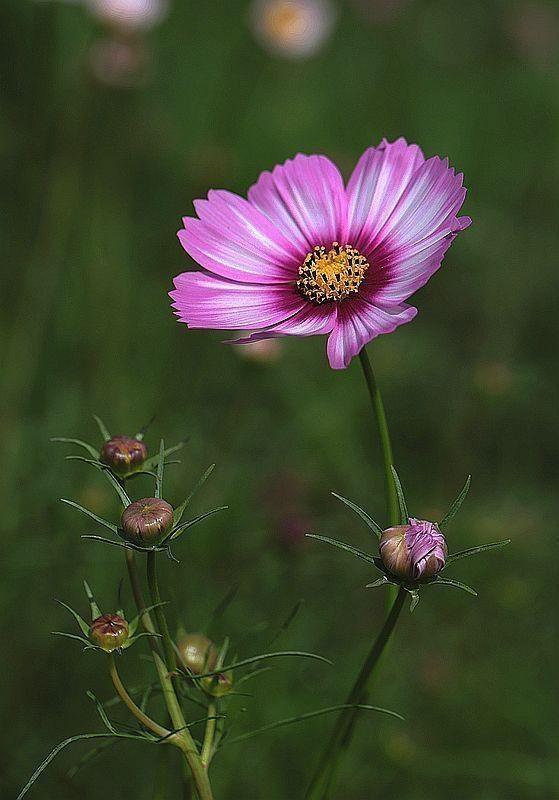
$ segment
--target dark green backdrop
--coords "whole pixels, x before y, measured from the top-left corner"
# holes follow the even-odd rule
[[[445,589],[428,592],[412,618],[405,614],[373,699],[405,714],[406,723],[375,716],[363,718],[338,796],[342,800],[471,800],[549,800],[558,790],[556,729],[551,692],[557,688],[556,611],[557,537],[552,497],[557,455],[555,375],[557,340],[554,315],[558,245],[559,114],[557,6],[543,3],[417,0],[383,23],[361,16],[358,3],[340,3],[340,21],[332,38],[317,57],[298,63],[267,55],[249,33],[244,0],[173,1],[169,18],[145,38],[147,76],[140,86],[116,89],[93,79],[88,68],[90,47],[106,34],[79,6],[27,0],[4,0],[0,12],[2,87],[0,134],[2,277],[2,508],[0,785],[2,797],[13,798],[32,769],[60,738],[99,726],[86,689],[110,697],[102,659],[49,635],[69,622],[54,596],[83,608],[81,580],[87,576],[103,605],[111,607],[123,569],[120,551],[79,540],[88,523],[57,501],[70,496],[108,516],[118,509],[103,479],[84,465],[64,461],[65,447],[48,443],[51,435],[97,437],[91,413],[101,414],[114,432],[133,432],[154,413],[158,416],[147,442],[191,436],[182,464],[169,474],[170,499],[178,501],[207,463],[217,462],[216,472],[196,501],[196,511],[227,503],[231,509],[198,529],[176,549],[182,564],[165,564],[166,594],[189,627],[200,628],[233,583],[241,587],[215,634],[229,634],[239,654],[250,655],[265,646],[299,597],[306,603],[281,645],[316,650],[334,659],[335,668],[285,661],[256,681],[238,730],[340,701],[383,615],[383,593],[363,590],[369,576],[364,564],[299,536],[307,529],[368,546],[367,531],[328,494],[334,489],[383,516],[382,484],[377,443],[358,364],[339,374],[327,369],[323,339],[288,341],[273,364],[245,360],[213,334],[188,331],[173,320],[167,296],[174,275],[190,265],[175,236],[182,215],[212,186],[244,192],[262,171],[298,151],[328,153],[347,175],[362,149],[384,136],[419,141],[427,154],[447,155],[465,173],[472,227],[457,240],[438,275],[417,296],[417,321],[370,346],[387,405],[398,462],[415,514],[436,516],[473,472],[471,497],[449,534],[454,549],[511,536],[509,549],[457,565],[453,573],[479,589],[479,599]],[[324,718],[226,749],[213,768],[217,798],[299,798],[331,723]],[[78,747],[62,755],[30,796],[48,799],[151,798],[155,765],[138,746],[123,744],[69,780],[65,772],[85,752]],[[134,650],[122,668],[131,684],[149,669]]]

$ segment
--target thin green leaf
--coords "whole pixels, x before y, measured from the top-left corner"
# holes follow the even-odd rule
[[[450,564],[459,559],[490,550],[497,549],[505,546],[511,542],[511,539],[506,539],[498,542],[490,543],[467,549],[456,553],[449,556],[446,561],[446,565]]]
[[[55,635],[75,640],[79,641],[82,645],[90,645],[89,641],[81,636],[73,634],[67,632],[55,631],[51,631],[52,635]]]
[[[115,533],[119,532],[117,526],[101,517],[95,514],[91,511],[77,503],[73,501],[67,499],[61,498],[61,502],[71,506],[79,510],[84,514],[100,524]]]
[[[103,733],[92,733],[82,734],[67,738],[58,744],[48,755],[34,772],[15,800],[22,800],[22,799],[44,771],[59,753],[66,747],[74,742],[91,739],[111,739],[115,738],[128,739],[150,743],[157,743],[156,739],[147,737],[139,734],[127,734],[121,733],[115,734],[101,732]]]
[[[145,552],[148,548],[142,548],[131,543],[123,541],[117,541],[96,535],[89,534],[85,534],[80,537],[86,539],[99,541],[110,545],[119,547],[140,552]],[[149,548],[151,549],[157,549],[155,548]]]
[[[100,418],[100,417],[93,413],[93,417],[99,428],[101,434],[104,440],[104,441],[108,441],[112,437],[108,430],[104,423]]]
[[[229,672],[242,667],[255,663],[274,658],[283,657],[299,657],[319,661],[331,665],[333,662],[322,656],[312,653],[301,651],[278,651],[259,655],[252,657],[221,667],[214,671],[192,676],[196,679],[217,675],[223,672]]]
[[[57,600],[55,601],[68,611],[74,618],[78,624],[84,636],[88,637],[89,633],[89,626],[83,618],[72,608],[61,600]]]
[[[474,596],[478,596],[478,593],[474,589],[463,583],[456,580],[447,578],[437,577],[438,578],[428,585],[445,585],[455,587],[461,589],[466,592]]]
[[[117,734],[118,732],[114,727],[107,715],[103,706],[94,693],[89,690],[86,693],[87,697],[92,700],[101,719],[106,728],[112,733]]]
[[[374,557],[358,549],[343,542],[319,535],[313,534],[306,534],[307,537],[319,540],[329,544],[350,553],[360,559],[376,565]]]
[[[229,637],[225,637],[224,641],[222,645],[219,650],[218,655],[216,662],[216,671],[218,674],[222,670],[225,659],[226,658],[230,643]]]
[[[401,524],[407,524],[409,519],[409,514],[405,497],[399,476],[395,467],[391,464],[391,470],[396,490],[400,515],[400,520]]]
[[[411,598],[410,609],[410,613],[414,611],[420,601],[420,595],[418,590],[412,590],[411,592],[410,590]]]
[[[471,475],[468,476],[462,489],[457,497],[452,504],[448,512],[439,523],[439,527],[442,531],[446,526],[457,514],[469,491],[471,482]]]
[[[215,467],[215,464],[211,464],[201,476],[188,496],[174,511],[174,523],[176,527],[179,524],[186,509],[188,507],[194,496],[204,483],[213,471]]]
[[[374,581],[370,583],[366,584],[365,588],[376,588],[381,586],[386,585],[389,583],[388,579],[383,574],[383,576]]]
[[[174,528],[170,535],[166,538],[164,543],[173,541],[181,535],[187,530],[205,519],[223,510],[228,509],[228,506],[222,506],[201,514],[194,518]]]
[[[183,448],[188,441],[188,438],[186,438],[175,445],[166,449],[164,452],[164,456],[166,457],[178,451]],[[149,458],[144,462],[143,467],[149,470],[156,469],[159,462],[159,454]],[[175,463],[173,462],[167,462],[170,463]]]
[[[162,498],[163,484],[164,465],[165,457],[164,452],[165,450],[164,445],[164,441],[165,440],[161,439],[160,444],[159,455],[157,469],[156,483],[155,494],[156,498]]]
[[[271,647],[289,628],[298,614],[304,603],[304,599],[300,599],[295,604],[288,615],[266,647]]]
[[[342,704],[302,714],[274,722],[257,729],[238,736],[228,740],[230,744],[244,741],[265,732],[290,725],[302,721],[346,709],[367,710],[385,714],[396,718],[403,721],[404,718],[396,712],[380,707],[364,704]]]
[[[69,443],[74,444],[83,448],[94,458],[99,458],[99,452],[95,447],[84,441],[79,439],[63,437],[54,437],[49,440],[53,442],[64,443]]]
[[[92,591],[87,582],[84,579],[83,583],[86,596],[89,603],[92,620],[94,620],[101,615],[100,609],[94,598]]]
[[[382,529],[380,526],[369,514],[356,504],[348,499],[334,492],[330,493],[342,502],[357,514],[374,533],[379,539],[382,533]]]
[[[133,437],[140,441],[143,441],[145,435],[148,429],[155,420],[155,415],[153,415],[146,424],[144,424],[137,434]]]
[[[121,483],[119,478],[116,477],[109,466],[98,460],[85,458],[81,456],[71,455],[66,457],[67,460],[77,460],[91,465],[105,475],[117,493],[124,507],[130,506],[131,500]]]

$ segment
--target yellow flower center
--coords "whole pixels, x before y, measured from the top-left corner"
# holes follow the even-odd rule
[[[341,246],[335,241],[329,251],[323,246],[317,246],[306,257],[303,263],[299,268],[299,278],[297,282],[297,287],[301,294],[316,304],[321,304],[327,301],[340,301],[357,292],[364,278],[369,265],[365,257],[349,244]]]

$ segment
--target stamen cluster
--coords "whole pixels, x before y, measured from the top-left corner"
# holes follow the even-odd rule
[[[349,244],[341,246],[337,242],[333,242],[331,249],[327,251],[324,246],[316,246],[312,252],[308,254],[299,269],[299,278],[297,282],[297,288],[306,298],[317,304],[321,304],[327,301],[340,301],[353,294],[357,293],[362,282],[369,265],[365,257]]]

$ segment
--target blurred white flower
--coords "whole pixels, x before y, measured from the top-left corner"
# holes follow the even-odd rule
[[[139,30],[146,30],[158,24],[166,15],[168,8],[167,0],[85,0],[87,6],[93,15],[104,22],[124,29]]]
[[[273,53],[289,58],[306,58],[316,53],[331,33],[337,14],[336,9],[329,0],[254,0],[250,13],[250,22],[254,35],[263,47]]]

